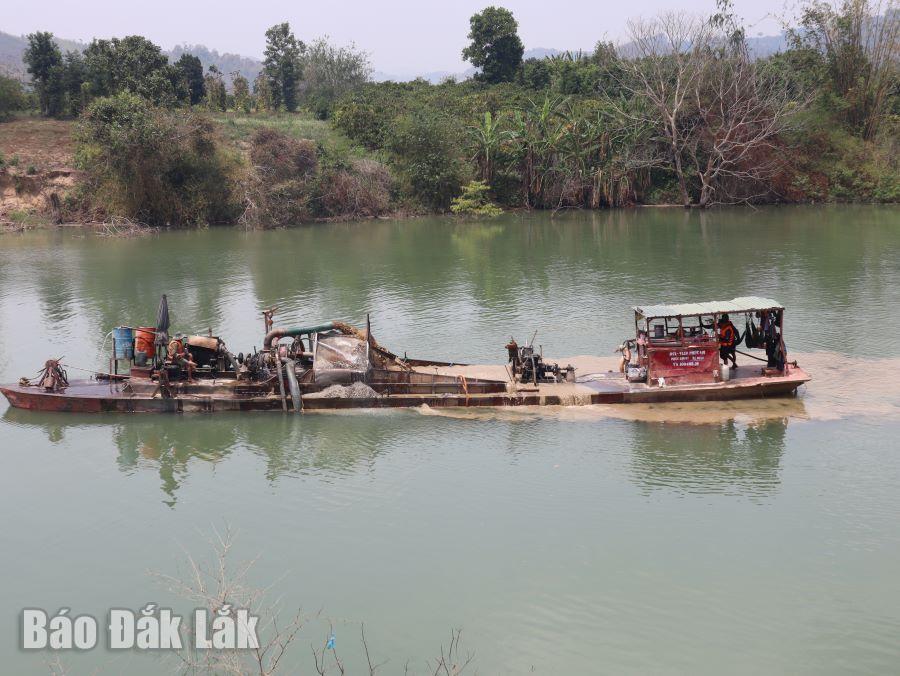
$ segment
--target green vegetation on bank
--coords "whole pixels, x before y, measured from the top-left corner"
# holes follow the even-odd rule
[[[900,197],[900,103],[897,55],[900,15],[893,1],[844,0],[837,6],[810,0],[788,32],[789,49],[764,59],[753,57],[729,0],[719,0],[716,13],[704,20],[678,13],[630,23],[629,41],[621,49],[600,41],[592,52],[525,60],[514,16],[506,9],[492,6],[473,16],[463,56],[479,69],[473,79],[432,84],[425,81],[371,83],[368,55],[318,39],[305,44],[285,22],[268,29],[264,66],[253,83],[238,71],[225,74],[185,52],[172,64],[157,46],[140,36],[94,41],[82,52],[61,53],[50,33],[32,33],[25,56],[32,89],[0,77],[0,118],[33,105],[44,116],[77,118],[77,160],[87,177],[80,190],[66,201],[71,218],[119,216],[165,226],[240,222],[254,226],[282,225],[312,219],[371,217],[397,210],[490,213],[496,208],[596,208],[658,203],[706,207],[716,204],[791,201],[897,201]]]

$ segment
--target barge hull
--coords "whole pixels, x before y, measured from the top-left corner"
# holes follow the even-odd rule
[[[393,408],[412,408],[426,405],[433,408],[511,407],[530,406],[569,406],[609,404],[722,401],[749,398],[764,398],[790,395],[810,377],[795,367],[789,375],[774,377],[747,377],[727,382],[707,385],[684,385],[661,388],[629,383],[611,373],[609,378],[583,383],[541,384],[534,388],[510,392],[478,394],[399,394],[367,398],[351,398],[304,396],[302,400],[303,411]],[[12,385],[0,388],[13,407],[35,411],[90,413],[172,413],[282,410],[282,400],[276,395],[228,395],[219,390],[208,395],[188,394],[167,398],[142,392],[129,392],[123,384],[81,380],[58,392],[49,392],[33,386]]]

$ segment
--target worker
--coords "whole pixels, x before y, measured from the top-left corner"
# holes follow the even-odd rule
[[[168,344],[167,353],[167,363],[174,364],[186,369],[188,382],[193,381],[193,369],[198,365],[193,361],[192,356],[186,347],[186,337],[182,333],[177,333]]]
[[[730,320],[728,314],[723,314],[718,323],[718,333],[720,348],[720,357],[726,366],[729,360],[732,362],[731,368],[737,368],[736,359],[736,346],[738,338],[737,330],[734,325]]]
[[[511,335],[510,342],[505,347],[508,352],[508,360],[511,366],[513,373],[517,373],[521,365],[521,358],[518,344]]]

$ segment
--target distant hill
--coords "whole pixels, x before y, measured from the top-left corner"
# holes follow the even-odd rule
[[[252,83],[263,68],[261,60],[230,53],[220,53],[214,49],[210,49],[202,45],[180,45],[165,53],[169,56],[170,62],[175,62],[186,52],[199,58],[205,70],[211,65],[215,65],[225,76],[226,83],[230,81],[228,75],[233,72],[238,71]]]
[[[27,46],[27,39],[23,36],[17,36],[0,31],[0,71],[25,79],[27,75],[26,67],[22,61],[22,57]],[[56,38],[56,42],[63,53],[73,50],[82,51],[87,45],[81,42]]]

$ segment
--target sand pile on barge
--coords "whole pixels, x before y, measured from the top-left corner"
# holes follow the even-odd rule
[[[379,393],[364,383],[360,382],[355,382],[347,386],[336,384],[330,386],[319,392],[307,394],[303,398],[348,398],[353,399],[376,398],[381,396]]]

